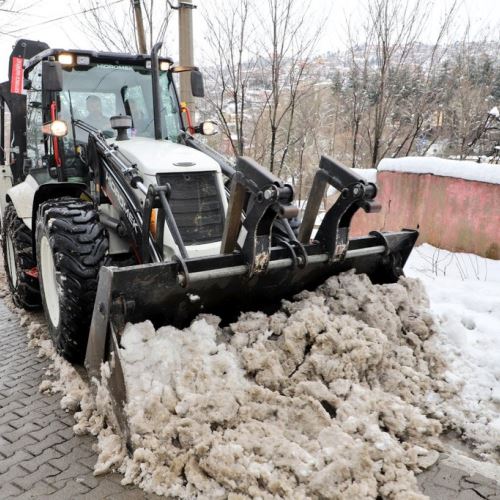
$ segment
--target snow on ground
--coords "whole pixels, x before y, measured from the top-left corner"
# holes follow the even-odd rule
[[[104,412],[98,410],[95,404],[100,402],[91,389],[85,377],[73,366],[57,353],[49,334],[44,315],[42,311],[27,311],[17,308],[12,301],[3,267],[3,260],[0,254],[0,296],[8,307],[20,317],[20,324],[26,328],[29,348],[38,349],[38,357],[50,359],[50,364],[39,387],[40,392],[47,393],[61,393],[60,405],[63,410],[73,413],[77,422],[73,429],[76,434],[89,433],[96,435],[105,427]]]
[[[424,284],[430,300],[431,311],[436,317],[439,327],[438,345],[448,363],[447,379],[462,386],[458,397],[444,404],[442,408],[450,422],[466,439],[471,441],[481,455],[499,460],[500,444],[500,261],[482,258],[472,254],[452,253],[424,244],[413,251],[405,268],[406,275],[420,278]]]
[[[127,326],[122,341],[122,356],[129,398],[126,408],[134,451],[130,457],[111,413],[111,402],[107,386],[110,369],[108,362],[102,366],[102,379],[93,392],[78,372],[54,352],[41,316],[20,312],[22,322],[27,326],[31,345],[53,361],[39,390],[62,393],[61,407],[76,414],[74,432],[97,435],[95,475],[117,468],[124,474],[123,482],[135,484],[148,491],[181,498],[312,497],[343,498],[421,498],[413,474],[433,464],[442,445],[438,437],[443,429],[456,429],[475,445],[481,455],[498,459],[499,360],[500,262],[459,254],[450,254],[425,245],[415,249],[406,268],[407,274],[421,279],[431,299],[431,310],[439,323],[436,329],[421,282],[408,277],[393,285],[373,286],[366,277],[348,273],[332,278],[313,292],[304,292],[270,317],[260,312],[243,314],[236,323],[221,329],[215,316],[200,316],[184,331],[165,326],[156,331],[149,322]]]
[[[482,164],[470,161],[458,160],[454,160],[432,157],[404,157],[402,158],[385,158],[381,160],[378,167],[378,171],[388,171],[427,174],[465,179],[496,184],[500,184],[500,169],[498,165]]]

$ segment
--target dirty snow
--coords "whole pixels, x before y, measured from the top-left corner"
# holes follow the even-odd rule
[[[439,334],[436,338],[437,346],[443,354],[449,366],[445,377],[451,382],[462,385],[458,396],[443,404],[442,410],[453,427],[475,446],[477,452],[487,458],[500,460],[500,261],[483,258],[472,254],[453,253],[424,244],[414,250],[405,268],[406,275],[420,278],[424,284],[430,300],[430,307],[438,322]]]
[[[472,161],[458,160],[451,160],[433,157],[404,157],[402,158],[385,158],[381,160],[378,166],[378,172],[385,171],[402,172],[422,174],[431,174],[439,176],[451,177],[495,184],[500,184],[500,169],[498,165],[484,164],[480,164]]]
[[[112,433],[112,428],[117,426],[109,410],[110,400],[105,381],[107,374],[106,369],[107,365],[103,365],[102,382],[93,381],[97,388],[92,390],[81,369],[77,369],[58,354],[49,335],[43,312],[39,311],[32,311],[28,312],[18,308],[14,305],[11,298],[3,269],[3,263],[0,255],[0,296],[11,310],[18,315],[21,325],[26,328],[29,348],[37,349],[38,357],[49,359],[50,363],[39,386],[39,392],[53,394],[57,393],[61,394],[60,406],[64,411],[73,413],[76,422],[72,429],[77,435],[89,433],[99,437],[95,447],[96,452],[100,453],[105,437]],[[106,454],[100,454],[94,469],[96,473],[109,471],[120,455],[115,448],[113,455],[114,459],[106,463]],[[117,436],[119,443],[123,446],[122,438]],[[111,448],[108,441],[106,447]],[[123,450],[122,459],[125,453]]]
[[[439,457],[441,422],[426,416],[432,399],[451,397],[450,387],[441,378],[443,363],[430,347],[434,329],[423,291],[418,281],[405,279],[396,285],[373,286],[366,277],[348,273],[331,278],[314,292],[303,292],[295,302],[284,302],[282,309],[269,317],[262,313],[247,313],[229,327],[221,329],[215,316],[201,316],[183,331],[168,326],[155,331],[150,322],[127,326],[122,339],[122,360],[129,398],[126,408],[131,432],[132,457],[123,456],[123,448],[110,431],[109,443],[100,438],[101,462],[120,462],[125,484],[135,484],[148,491],[180,498],[226,498],[230,494],[266,498],[273,496],[287,498],[317,497],[340,498],[420,498],[413,473],[430,466]]]

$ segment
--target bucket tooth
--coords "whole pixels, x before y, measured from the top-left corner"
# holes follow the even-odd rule
[[[380,205],[374,201],[377,191],[376,185],[366,181],[360,176],[330,157],[322,156],[320,162],[319,170],[316,172],[301,226],[298,239],[303,243],[307,243],[311,237],[312,232],[320,206],[325,194],[325,189],[328,184],[340,192],[340,194],[333,206],[327,212],[314,238],[323,245],[333,261],[343,260],[347,251],[349,240],[349,230],[352,217],[361,208],[367,212],[375,213],[380,210]]]
[[[229,253],[237,249],[241,252],[248,267],[248,275],[260,274],[266,272],[270,259],[270,255],[273,225],[277,217],[288,218],[295,217],[298,213],[298,209],[292,205],[293,197],[293,188],[289,185],[284,183],[249,157],[239,157],[236,166],[237,172],[232,178],[228,212],[221,247],[221,253]],[[242,210],[245,215],[242,221]]]

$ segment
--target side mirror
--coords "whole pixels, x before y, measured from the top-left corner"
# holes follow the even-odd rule
[[[191,92],[194,97],[204,97],[204,88],[203,77],[202,73],[198,70],[191,70]]]
[[[194,127],[194,133],[199,133],[203,135],[209,136],[214,135],[218,133],[218,125],[213,121],[207,120],[198,125],[199,126]]]
[[[53,91],[55,92],[63,90],[63,79],[62,68],[61,63],[54,61],[42,61],[42,89],[48,91]]]

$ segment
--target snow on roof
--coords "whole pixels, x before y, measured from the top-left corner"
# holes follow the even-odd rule
[[[405,157],[391,159],[385,158],[381,160],[378,167],[378,171],[388,171],[435,175],[440,176],[451,177],[495,184],[500,184],[500,165],[482,164],[470,161],[451,160],[433,157]]]

